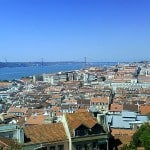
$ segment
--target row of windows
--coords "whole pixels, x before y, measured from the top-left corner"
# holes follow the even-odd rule
[[[94,143],[90,143],[82,145],[78,145],[76,146],[76,150],[83,150],[81,149],[87,150],[93,148],[91,149],[95,149],[97,147],[97,143],[95,141]]]
[[[50,145],[49,150],[57,150],[55,149],[60,150],[64,150],[64,145],[59,145],[57,146],[51,146]],[[47,150],[47,147],[44,147],[36,149],[37,150]]]
[[[108,103],[93,103],[93,105],[108,105]]]
[[[105,142],[100,144],[97,142],[90,143],[86,144],[78,145],[76,146],[76,150],[90,150],[88,149],[92,150],[90,149],[95,150],[107,150],[108,148],[107,147],[107,143],[105,140]]]
[[[64,150],[64,145],[58,145],[57,150]],[[51,145],[50,150],[56,150],[56,146],[52,146]]]

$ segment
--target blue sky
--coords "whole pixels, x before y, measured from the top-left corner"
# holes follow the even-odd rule
[[[131,61],[150,60],[150,0],[0,0],[0,61],[18,61],[39,61],[43,58],[44,61],[82,61],[86,55],[88,61]]]

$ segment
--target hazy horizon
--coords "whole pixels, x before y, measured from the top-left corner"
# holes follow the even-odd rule
[[[90,61],[92,60],[86,61],[87,63],[90,62],[88,63],[92,62],[90,63],[94,62],[93,63],[99,62],[97,63],[106,63],[104,62],[111,63],[116,62],[120,63],[118,62],[122,63],[120,62],[127,63],[131,63],[146,62],[150,62],[150,58],[149,60],[147,59],[142,59],[144,60],[141,59],[137,60],[127,60],[129,61],[125,60],[126,61],[122,60],[119,61],[115,60],[114,61],[108,60],[104,61],[106,60],[100,61],[99,59],[98,61],[96,60],[92,61],[94,60]],[[15,60],[13,61],[9,61],[5,59],[4,60],[0,60],[0,63],[37,63],[35,62],[39,63],[43,62],[39,60],[41,59],[38,59],[38,61],[30,60],[32,61],[29,60],[28,62],[27,60],[23,61],[19,61]],[[65,62],[69,62],[72,63],[70,62],[75,63],[84,63],[86,62],[83,60],[80,61],[76,60],[78,61],[68,60],[55,60],[51,61],[42,61],[45,63],[53,63],[57,62],[55,63],[60,62],[60,63],[63,62],[61,63]]]

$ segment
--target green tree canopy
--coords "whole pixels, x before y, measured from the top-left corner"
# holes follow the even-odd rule
[[[120,149],[123,150],[136,150],[136,148],[131,142],[130,145],[125,145]]]
[[[137,147],[144,147],[145,149],[146,150],[150,150],[150,124],[148,123],[146,123],[142,125],[136,132],[133,136],[133,144]]]

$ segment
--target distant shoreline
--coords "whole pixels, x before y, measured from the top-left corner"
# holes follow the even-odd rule
[[[7,63],[6,62],[7,66],[6,65],[0,68],[0,80],[7,80],[20,79],[20,78],[29,76],[38,75],[45,73],[54,73],[58,72],[69,71],[78,70],[95,66],[96,67],[101,67],[103,68],[117,65],[119,63],[115,62],[111,63],[112,62],[99,62],[101,63],[96,62],[90,63],[92,62],[86,62],[86,64],[83,62],[56,62],[58,63],[52,62],[46,62],[40,63],[42,62],[34,63],[36,62],[24,63],[9,63],[11,62]]]
[[[9,67],[9,68],[16,67],[24,67],[39,66],[50,66],[48,65],[57,64],[55,63],[60,64],[66,64],[73,63],[77,64],[77,63],[81,64],[85,64],[85,62],[81,62],[67,61],[58,61],[54,62],[0,62],[0,68]],[[92,64],[90,63],[94,64],[98,63],[105,64],[106,63],[107,64],[111,63],[109,64],[116,63],[118,62],[86,62],[87,65],[89,63]],[[129,63],[127,62],[122,62],[125,63]],[[122,63],[121,61],[120,63]]]

